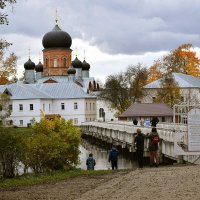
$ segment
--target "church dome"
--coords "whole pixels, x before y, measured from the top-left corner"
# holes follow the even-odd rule
[[[66,32],[61,30],[57,24],[56,24],[52,31],[51,31],[47,33],[43,36],[42,43],[44,48],[70,48],[71,44],[72,44],[72,40],[70,35]]]
[[[24,64],[24,68],[27,70],[31,70],[35,69],[35,63],[31,61],[30,57],[29,60]]]
[[[85,71],[90,69],[90,64],[85,61],[85,58],[84,61],[82,63],[82,70],[86,70]]]
[[[38,72],[43,72],[43,65],[40,60],[39,62],[35,67],[35,71]]]
[[[76,57],[72,62],[73,67],[76,68],[82,68],[82,62]]]
[[[76,72],[76,70],[72,65],[67,71],[68,74],[75,74]]]

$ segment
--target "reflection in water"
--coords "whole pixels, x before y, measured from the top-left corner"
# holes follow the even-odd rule
[[[96,170],[105,169],[111,169],[111,165],[108,161],[109,150],[105,149],[90,143],[85,140],[83,140],[81,145],[80,148],[81,153],[80,154],[80,158],[81,164],[77,168],[86,169],[86,160],[90,152],[91,153],[92,153],[96,161],[96,165],[95,168]],[[127,169],[136,168],[137,166],[136,161],[134,161],[129,157],[125,156],[121,151],[119,156],[118,163],[118,169]]]

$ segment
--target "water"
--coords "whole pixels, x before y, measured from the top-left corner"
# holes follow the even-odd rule
[[[92,153],[96,161],[96,164],[95,169],[98,170],[102,170],[111,169],[111,165],[108,161],[109,151],[109,149],[107,149],[97,146],[96,145],[91,143],[86,140],[83,140],[82,144],[80,147],[81,154],[80,152],[80,158],[81,164],[78,166],[77,167],[82,169],[86,169],[86,160],[88,157],[89,153]],[[130,169],[138,167],[136,161],[132,159],[132,156],[127,156],[127,154],[120,152],[118,160],[118,169]]]

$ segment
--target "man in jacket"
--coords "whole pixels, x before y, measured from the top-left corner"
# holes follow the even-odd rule
[[[141,131],[141,129],[137,129],[137,135],[136,135],[134,143],[136,151],[137,157],[139,168],[141,168],[142,170],[143,166],[143,160],[144,148],[144,144],[145,136]]]
[[[113,144],[113,146],[109,154],[109,158],[108,161],[112,163],[111,164],[112,170],[117,169],[118,169],[118,158],[119,152],[115,146]]]

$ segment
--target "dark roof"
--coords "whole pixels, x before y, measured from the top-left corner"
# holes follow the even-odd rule
[[[39,62],[35,67],[36,72],[43,72],[43,65],[40,60]]]
[[[69,69],[68,67],[67,73],[70,74],[75,74],[76,73],[76,69],[71,65]]]
[[[141,116],[173,116],[173,110],[165,104],[161,103],[134,103],[136,104],[132,104],[125,112],[120,115],[120,117],[124,117]]]
[[[24,64],[24,68],[27,70],[31,70],[35,69],[35,63],[31,61],[30,57],[29,60]]]
[[[82,62],[76,57],[72,62],[72,66],[75,68],[82,68]]]
[[[90,64],[85,61],[85,58],[84,61],[82,63],[82,70],[87,71],[90,69]]]
[[[52,31],[49,32],[45,34],[42,40],[42,45],[43,43],[44,48],[70,48],[71,44],[72,44],[72,40],[70,35],[66,32],[61,30],[57,24],[56,24]]]

